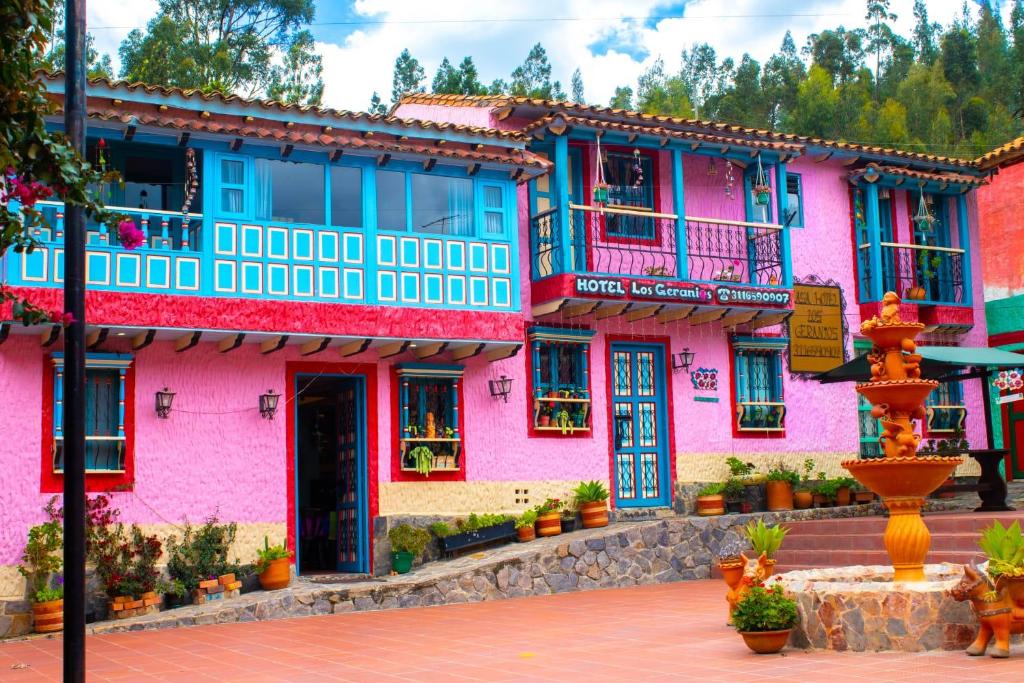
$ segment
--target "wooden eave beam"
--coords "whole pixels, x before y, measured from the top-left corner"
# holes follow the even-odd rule
[[[533,317],[539,317],[551,314],[559,311],[568,303],[568,299],[557,299],[541,304],[535,305],[531,308]]]
[[[639,136],[639,134],[634,132],[635,133],[630,133],[627,137],[627,141],[631,144],[635,143]]]
[[[472,343],[456,347],[451,350],[451,358],[456,361],[462,361],[480,354],[487,345],[484,343]]]
[[[669,143],[670,139],[667,137],[662,137],[659,142],[659,146],[663,148],[667,146]]]
[[[560,136],[567,133],[570,128],[566,121],[561,117],[557,117],[547,126],[547,130],[557,136]]]
[[[175,352],[183,352],[196,346],[199,342],[202,336],[202,331],[194,331],[178,338],[175,342]]]
[[[134,351],[138,351],[152,344],[155,338],[156,330],[154,329],[149,329],[134,336],[131,341],[131,346]]]
[[[467,175],[471,177],[476,175],[480,171],[481,165],[480,163],[475,163],[467,168]]]
[[[377,166],[381,168],[385,167],[390,162],[391,158],[391,153],[385,153],[377,157]]]
[[[485,356],[489,363],[514,357],[522,347],[522,344],[514,344],[516,345],[503,346],[486,352]]]
[[[267,355],[278,351],[284,347],[289,339],[289,335],[278,335],[277,337],[263,341],[260,345],[260,354]]]
[[[756,310],[741,311],[743,310],[733,312],[721,318],[720,322],[723,327],[734,327],[738,325],[747,323],[754,319],[758,313]]]
[[[182,132],[178,137],[177,145],[180,147],[185,147],[188,143],[190,139],[190,132]]]
[[[331,337],[323,337],[323,338],[311,340],[301,345],[300,350],[300,355],[305,356],[310,356],[322,352],[327,348],[331,341]]]
[[[109,334],[109,328],[103,327],[88,334],[85,341],[87,350],[94,350],[106,340]]]
[[[860,160],[860,156],[855,156],[845,159],[840,162],[842,166],[851,166],[855,164]]]
[[[630,309],[631,304],[627,302],[618,303],[606,304],[594,313],[597,320],[602,320],[618,316],[623,314]]]
[[[243,143],[243,139],[239,137],[232,140],[229,144],[229,149],[233,152],[237,152],[241,147]]]
[[[291,155],[294,150],[294,145],[290,143],[287,143],[280,148],[280,154],[281,158],[287,158]]]
[[[812,160],[816,163],[821,163],[828,160],[832,157],[834,153],[833,151],[829,151],[829,152],[813,157],[812,156]]]
[[[131,142],[138,128],[133,124],[129,124],[125,129],[123,135],[123,140],[127,142]]]
[[[437,356],[444,352],[448,346],[448,342],[436,342],[432,343],[419,345],[413,350],[413,353],[418,360],[426,360]]]
[[[697,151],[703,145],[699,142],[691,142],[690,145],[691,151]]]
[[[693,326],[704,324],[722,319],[728,312],[728,309],[716,309],[693,314],[688,318],[688,322]]]
[[[47,347],[51,346],[59,339],[62,327],[60,324],[53,324],[49,330],[44,331],[41,335],[41,344],[43,347]]]
[[[562,315],[567,318],[574,318],[588,315],[596,311],[601,305],[601,301],[590,301],[566,306],[562,309]]]
[[[750,322],[750,327],[755,330],[780,324],[784,322],[791,314],[788,310],[787,312],[762,314]]]
[[[338,348],[339,354],[343,357],[350,357],[365,352],[369,347],[372,339],[362,339],[344,344]]]
[[[671,309],[661,312],[655,316],[656,321],[662,323],[666,323],[686,319],[696,308],[696,306],[688,306],[686,307]]]
[[[234,335],[223,339],[218,342],[218,351],[221,353],[227,353],[240,347],[245,337],[245,333],[238,333]]]
[[[510,177],[512,181],[517,181],[521,178],[524,173],[524,168],[516,168],[510,172]]]
[[[377,350],[380,359],[384,359],[393,357],[399,355],[407,350],[411,344],[411,340],[405,340],[403,341],[397,341],[380,346]]]
[[[423,162],[423,169],[425,172],[429,172],[433,170],[437,163],[437,158],[429,158]]]
[[[341,149],[334,149],[329,156],[329,160],[332,162],[336,162],[340,160],[345,152]]]
[[[625,319],[629,322],[634,322],[656,316],[659,313],[666,307],[662,304],[636,308],[631,310],[625,314]]]

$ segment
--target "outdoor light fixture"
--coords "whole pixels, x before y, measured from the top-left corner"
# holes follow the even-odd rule
[[[155,397],[155,408],[157,416],[160,418],[166,419],[170,413],[175,393],[169,391],[166,386],[161,390],[156,392]]]
[[[259,409],[263,418],[272,420],[275,415],[280,395],[273,392],[273,390],[268,390],[268,392],[259,396]]]
[[[690,352],[688,347],[684,347],[683,351],[677,353],[672,355],[672,366],[674,371],[683,370],[689,374],[695,356],[695,352]]]
[[[502,398],[507,404],[512,382],[512,379],[505,376],[506,375],[501,375],[499,379],[493,379],[488,381],[490,393],[493,398]]]

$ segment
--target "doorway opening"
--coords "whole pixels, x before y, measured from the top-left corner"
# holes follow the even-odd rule
[[[367,528],[366,392],[364,378],[358,376],[297,374],[295,378],[296,414],[297,571],[301,574],[339,572],[366,573],[369,568]]]

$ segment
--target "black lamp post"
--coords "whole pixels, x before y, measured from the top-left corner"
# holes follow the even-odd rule
[[[512,379],[502,374],[499,379],[493,379],[488,381],[490,393],[493,398],[502,398],[507,403],[511,387]]]
[[[156,392],[155,397],[155,408],[157,416],[160,418],[166,419],[170,413],[175,393],[169,391],[166,386],[161,390]]]
[[[268,392],[260,395],[259,400],[259,409],[263,418],[272,420],[275,415],[280,395],[273,392],[273,390],[268,390]]]
[[[683,351],[676,353],[672,355],[672,366],[674,371],[682,370],[689,374],[696,353],[689,351],[689,347],[684,347]]]

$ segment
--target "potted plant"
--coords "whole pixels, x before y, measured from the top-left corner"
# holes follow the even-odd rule
[[[433,467],[434,453],[430,448],[424,445],[419,445],[411,450],[407,457],[412,461],[414,469],[418,473],[428,477]]]
[[[555,426],[559,428],[562,435],[572,434],[574,430],[573,422],[569,412],[563,408],[556,413],[554,418]]]
[[[875,499],[875,493],[867,489],[861,484],[858,481],[853,490],[854,500],[857,504],[865,504],[870,503]]]
[[[801,482],[799,473],[788,468],[784,463],[780,462],[767,473],[766,489],[767,507],[768,511],[779,511],[792,510],[794,505],[794,489]]]
[[[851,477],[846,476],[835,479],[836,490],[835,497],[836,505],[841,506],[847,506],[851,504],[852,500],[852,492],[857,483],[857,481]]]
[[[471,513],[467,519],[456,520],[454,528],[442,521],[431,525],[430,529],[438,538],[441,552],[450,556],[457,551],[467,548],[502,540],[510,539],[517,535],[514,517],[504,514],[481,514]]]
[[[743,529],[743,533],[757,556],[764,554],[766,558],[766,568],[770,576],[775,564],[774,556],[790,528],[779,525],[766,525],[761,519],[756,522],[749,522]]]
[[[610,496],[608,489],[602,481],[593,480],[586,482],[582,482],[573,490],[574,500],[580,512],[583,528],[596,528],[608,526],[609,522],[607,502]]]
[[[815,461],[809,458],[804,461],[803,468],[803,472],[800,477],[800,485],[794,493],[794,507],[797,509],[809,509],[813,503],[813,495],[810,485],[810,475],[813,471],[815,467]]]
[[[527,542],[536,539],[536,534],[534,526],[537,519],[537,513],[534,509],[530,509],[523,512],[515,522],[515,526],[517,533],[518,540],[521,542]]]
[[[258,558],[255,564],[255,569],[258,574],[261,587],[265,590],[275,590],[287,587],[291,579],[289,561],[293,554],[284,544],[269,546],[269,539],[265,536],[263,549],[257,549]]]
[[[832,507],[835,503],[840,480],[826,477],[824,472],[819,472],[819,484],[814,489],[814,502],[817,507]]]
[[[697,499],[696,503],[697,507],[697,514],[700,516],[715,516],[725,514],[725,505],[723,493],[724,484],[720,482],[714,482],[706,485],[698,491]]]
[[[31,527],[18,571],[27,581],[30,600],[32,604],[34,630],[39,633],[55,632],[63,629],[63,577],[57,574],[63,566],[62,555],[63,544],[61,523],[51,515],[51,519],[45,523]]]
[[[744,492],[744,486],[741,480],[731,476],[724,484],[722,491],[725,501],[725,507],[728,514],[737,514],[742,512],[743,503],[742,499]]]
[[[578,428],[582,428],[586,427],[586,418],[587,414],[584,408],[580,407],[577,411],[573,413],[572,418],[574,427]]]
[[[395,573],[404,574],[409,572],[416,557],[422,554],[431,539],[430,533],[425,529],[405,524],[399,524],[387,532],[391,547],[392,568]]]
[[[796,625],[798,618],[796,602],[790,598],[786,597],[780,584],[775,584],[769,588],[762,585],[754,585],[742,595],[733,614],[733,624],[749,648],[758,654],[770,654],[778,652],[786,646],[792,629]]]
[[[988,558],[987,572],[1000,588],[1005,586],[1015,604],[1019,605],[1024,604],[1024,535],[1019,519],[1006,528],[998,521],[994,521],[992,525],[983,530],[979,545]]]
[[[536,508],[537,518],[536,527],[537,535],[541,537],[559,535],[561,532],[560,511],[564,504],[558,499],[548,498],[545,502]]]
[[[547,406],[542,406],[539,411],[538,416],[538,427],[546,427],[550,426],[551,418],[551,408]]]
[[[230,562],[228,554],[237,534],[237,525],[233,523],[221,525],[216,515],[207,518],[202,527],[193,527],[186,518],[180,542],[177,536],[171,535],[167,540],[168,563],[167,568],[172,587],[168,592],[178,599],[199,589],[200,581],[240,572],[240,565],[238,561]],[[180,595],[177,587],[180,586]]]
[[[562,533],[570,533],[576,530],[576,524],[577,520],[576,515],[576,511],[571,502],[566,504],[560,512],[560,524]]]

